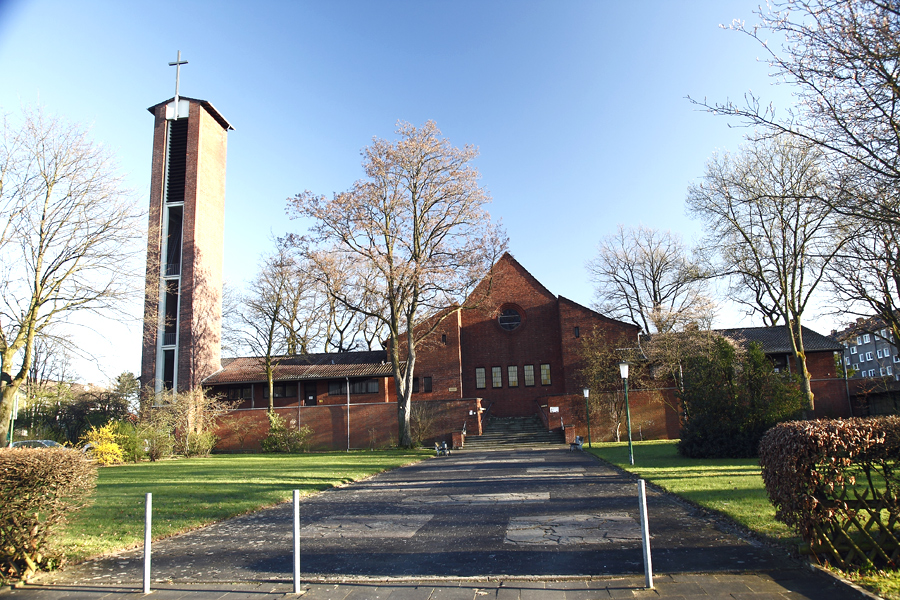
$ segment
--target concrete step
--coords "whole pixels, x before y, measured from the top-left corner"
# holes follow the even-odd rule
[[[483,450],[497,448],[524,447],[537,447],[564,444],[564,437],[561,432],[552,432],[548,431],[538,417],[510,417],[506,418],[492,418],[481,436],[468,436],[465,443],[465,449]]]

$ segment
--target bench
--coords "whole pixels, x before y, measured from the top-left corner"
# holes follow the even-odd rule
[[[569,450],[571,452],[577,450],[583,450],[583,440],[582,436],[576,436],[574,442],[570,443]]]
[[[435,448],[436,456],[451,456],[451,451],[446,442],[439,443],[435,442]]]

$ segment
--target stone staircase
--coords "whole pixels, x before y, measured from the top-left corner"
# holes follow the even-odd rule
[[[464,450],[506,450],[521,446],[526,448],[559,445],[565,444],[564,435],[560,432],[548,432],[538,416],[530,417],[507,417],[503,418],[491,417],[482,436],[472,435],[466,435]]]

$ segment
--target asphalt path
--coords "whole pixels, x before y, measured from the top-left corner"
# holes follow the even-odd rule
[[[435,458],[301,499],[301,572],[307,586],[336,582],[335,589],[350,582],[375,589],[378,581],[405,588],[423,581],[438,581],[437,587],[458,587],[467,581],[567,582],[566,587],[591,586],[588,582],[619,579],[641,585],[643,568],[637,482],[588,455],[559,448],[455,453],[451,456]],[[681,581],[691,573],[724,581],[742,572],[771,581],[792,581],[795,589],[765,597],[856,598],[860,596],[804,569],[781,551],[736,534],[699,510],[648,488],[648,506],[653,568],[659,581]],[[203,584],[218,589],[245,586],[284,585],[292,580],[292,505],[288,503],[153,543],[152,576],[155,586],[169,589]],[[140,588],[143,563],[142,551],[137,549],[76,565],[42,578],[33,593],[81,589],[106,590]],[[10,591],[11,596],[41,598],[53,596],[29,596],[27,589]]]

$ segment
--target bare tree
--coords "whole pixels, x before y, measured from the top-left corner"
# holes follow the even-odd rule
[[[814,404],[801,329],[802,318],[835,253],[840,250],[845,239],[833,212],[823,200],[829,192],[821,167],[822,153],[804,140],[786,135],[747,144],[735,158],[727,154],[714,156],[708,163],[704,180],[689,187],[687,202],[690,212],[707,226],[707,249],[715,251],[720,260],[719,274],[731,277],[733,281],[757,295],[761,311],[777,314],[779,321],[787,327],[799,375],[811,410]]]
[[[661,231],[644,227],[628,228],[620,225],[616,234],[604,238],[599,244],[597,256],[587,266],[595,285],[598,310],[615,318],[626,319],[639,326],[647,333],[668,331],[679,329],[703,316],[712,305],[705,295],[705,276],[700,266],[690,260],[686,249],[678,236],[668,231]]]
[[[240,356],[244,349],[244,339],[246,334],[243,329],[243,322],[241,316],[241,289],[227,282],[223,282],[222,297],[221,342],[222,356],[235,357]]]
[[[694,101],[714,113],[740,119],[757,128],[757,135],[762,137],[789,133],[804,139],[832,161],[833,173],[840,179],[845,192],[826,200],[843,214],[854,214],[868,219],[900,224],[900,205],[897,201],[900,183],[900,79],[898,64],[900,41],[900,4],[885,0],[788,0],[772,4],[769,11],[760,11],[761,25],[749,28],[742,22],[734,22],[731,27],[757,40],[766,53],[775,78],[793,87],[799,104],[780,113],[759,97],[748,92],[743,103]],[[785,40],[781,48],[769,46],[767,38],[772,33]],[[857,193],[866,188],[880,189],[891,193]]]
[[[900,340],[900,231],[894,226],[880,221],[865,221],[848,233],[848,241],[835,257],[827,275],[833,291],[842,306],[841,313],[869,317],[874,313],[893,332],[895,340]]]
[[[19,127],[4,117],[0,134],[0,381],[0,439],[5,439],[15,395],[25,381],[33,360],[35,339],[52,324],[63,320],[77,311],[117,310],[125,294],[135,289],[136,275],[127,271],[142,235],[137,211],[130,194],[124,190],[110,152],[90,140],[86,131],[38,111],[26,111]]]
[[[241,317],[245,327],[245,342],[261,362],[266,374],[268,386],[269,411],[274,411],[274,369],[286,347],[285,331],[282,325],[285,315],[285,302],[297,268],[289,253],[283,248],[279,247],[277,251],[264,259],[257,274],[242,301]]]
[[[490,196],[478,184],[478,172],[471,163],[478,153],[474,147],[454,148],[442,135],[431,120],[420,128],[400,122],[397,142],[377,139],[363,151],[366,179],[357,181],[349,191],[336,194],[329,200],[306,191],[289,200],[289,212],[295,217],[310,217],[315,221],[310,236],[291,238],[316,268],[317,276],[344,306],[384,323],[389,339],[389,353],[398,400],[399,445],[410,447],[410,408],[417,344],[437,327],[443,316],[449,314],[487,274],[506,247],[506,236],[485,211]],[[426,322],[422,317],[439,315]]]
[[[322,341],[327,315],[324,309],[328,297],[327,293],[311,275],[309,266],[293,257],[296,267],[291,275],[292,281],[285,291],[284,306],[280,322],[285,340],[286,353],[289,355],[306,354],[318,347]]]

